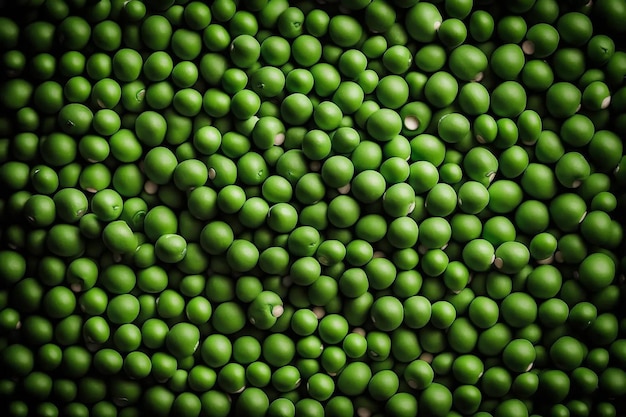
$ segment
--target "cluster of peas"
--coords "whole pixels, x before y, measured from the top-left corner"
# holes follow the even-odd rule
[[[0,414],[11,416],[253,416],[297,417],[339,416],[614,417],[626,411],[626,322],[622,306],[624,192],[626,169],[622,138],[626,133],[626,53],[618,40],[626,30],[626,4],[620,0],[513,0],[499,1],[339,0],[325,2],[276,0],[127,0],[18,0],[0,15],[1,84],[0,149],[1,214],[0,295]]]

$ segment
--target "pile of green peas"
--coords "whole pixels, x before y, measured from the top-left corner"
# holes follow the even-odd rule
[[[626,319],[623,308],[626,259],[623,238],[626,174],[623,139],[626,135],[626,4],[621,0],[326,0],[16,0],[0,9],[0,414],[14,417],[257,416],[280,417],[419,416],[532,417],[615,417],[626,413]]]

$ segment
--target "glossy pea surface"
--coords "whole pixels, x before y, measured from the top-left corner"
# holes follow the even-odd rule
[[[615,416],[623,413],[626,382],[625,328],[620,306],[625,268],[623,233],[626,51],[623,42],[626,8],[620,0],[473,2],[469,0],[212,1],[71,1],[17,1],[0,16],[0,331],[0,414],[15,416],[219,416],[238,415],[261,416]]]

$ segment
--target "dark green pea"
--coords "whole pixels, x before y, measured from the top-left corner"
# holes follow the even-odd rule
[[[516,44],[521,42],[525,37],[527,30],[527,22],[520,16],[504,16],[497,24],[497,31],[498,35],[504,42]]]
[[[77,152],[77,143],[69,136],[62,133],[52,133],[41,140],[39,146],[45,162],[54,166],[64,166],[74,161]]]
[[[551,55],[557,48],[560,39],[559,32],[551,25],[544,23],[538,23],[529,28],[526,34],[526,41],[524,41],[523,46],[524,52],[528,55],[532,55],[538,58],[545,58]]]
[[[578,80],[583,74],[586,68],[584,53],[580,49],[574,48],[564,48],[557,50],[554,54],[554,67],[555,75],[564,81],[573,82]],[[603,91],[598,91],[599,95],[603,95]]]
[[[54,221],[56,214],[56,208],[53,199],[44,195],[34,195],[29,198],[23,208],[24,214],[29,222],[30,223],[37,227],[45,227],[51,225]]]
[[[607,85],[601,81],[594,81],[584,88],[582,102],[583,106],[588,109],[594,111],[602,110],[607,108],[611,102],[611,94]]]
[[[499,157],[499,171],[507,178],[515,178],[522,174],[527,167],[529,162],[529,155],[523,148],[515,145],[505,150]]]
[[[462,44],[465,40],[467,36],[467,29],[464,24],[460,19],[453,18],[449,18],[443,20],[437,32],[439,40],[448,48],[454,48]]]
[[[491,97],[491,108],[494,113],[502,117],[508,117],[513,118],[518,116],[525,110],[527,99],[526,94],[521,84],[514,81],[505,81],[493,90]]]
[[[59,179],[57,173],[51,168],[45,165],[36,165],[31,169],[30,176],[30,180],[34,188],[38,193],[48,195],[53,194],[57,190],[59,183]]]
[[[554,74],[552,68],[545,62],[541,60],[529,60],[523,67],[521,74],[522,83],[528,88],[533,91],[545,91],[553,84],[554,78]]]
[[[605,35],[598,34],[592,37],[587,44],[586,53],[588,59],[596,65],[603,65],[607,63],[615,53],[615,43],[611,38]]]
[[[34,107],[38,110],[46,114],[53,114],[57,112],[62,108],[64,103],[63,88],[60,84],[54,81],[45,81],[38,86],[35,90],[33,96]]]
[[[69,258],[77,256],[83,253],[85,248],[85,243],[80,234],[80,229],[76,226],[64,224],[56,224],[49,230],[46,242],[48,248],[56,255]]]
[[[470,34],[475,41],[480,42],[484,42],[490,39],[494,31],[495,24],[493,18],[491,14],[484,10],[477,10],[471,13],[469,24],[469,30]]]
[[[560,118],[566,118],[575,114],[578,110],[581,104],[582,95],[579,89],[567,82],[560,82],[554,84],[547,90],[546,103],[548,111],[555,117]]]
[[[490,60],[490,64],[491,68],[496,75],[501,78],[508,81],[513,80],[519,75],[523,68],[525,63],[524,53],[518,45],[509,43],[500,46],[493,51]]]

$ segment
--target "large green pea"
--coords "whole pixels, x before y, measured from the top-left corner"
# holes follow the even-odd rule
[[[442,15],[436,7],[428,3],[418,3],[409,9],[405,18],[405,25],[410,36],[414,39],[420,42],[427,43],[432,42],[435,38],[443,20]]]
[[[521,84],[515,81],[505,81],[499,85],[492,91],[491,98],[491,109],[497,116],[513,118],[518,116],[526,109],[527,99],[525,91]]]
[[[443,71],[439,71],[430,76],[424,87],[424,93],[425,97],[431,104],[437,108],[444,108],[453,103],[457,96],[459,90],[458,83],[454,77],[454,76],[447,72]]]
[[[76,226],[65,224],[55,224],[49,229],[46,241],[49,250],[54,254],[63,257],[73,258],[83,253],[85,249],[85,242],[80,233],[80,229]]]
[[[515,80],[524,67],[525,61],[524,53],[520,47],[516,44],[505,44],[496,48],[493,52],[490,59],[490,64],[491,68],[496,75],[506,81]]]
[[[346,395],[359,395],[365,391],[372,376],[372,373],[368,365],[362,362],[354,362],[347,365],[340,373],[337,382],[337,388]]]
[[[526,39],[522,46],[523,49],[526,54],[539,58],[545,58],[551,55],[557,48],[559,43],[560,37],[559,33],[556,28],[546,23],[538,23],[529,28],[526,34]]]
[[[522,243],[510,241],[502,243],[496,250],[496,259],[494,260],[494,264],[497,268],[506,273],[517,273],[526,265],[527,265],[530,258],[530,253],[527,247]]]
[[[522,176],[521,182],[523,190],[531,196],[540,200],[545,200],[553,198],[556,194],[557,190],[557,181],[553,171],[547,166],[543,164],[530,163]]]
[[[137,239],[132,230],[124,220],[116,220],[106,225],[102,233],[102,237],[105,244],[112,252],[123,254],[127,254],[135,251],[138,245]]]
[[[422,406],[422,409],[434,416],[444,416],[448,414],[452,406],[452,400],[453,402],[452,394],[447,387],[439,383],[434,382],[424,389],[421,393],[419,398],[419,402]]]
[[[567,118],[574,115],[579,109],[581,105],[582,93],[577,87],[570,83],[566,82],[558,82],[549,87],[546,94],[546,107],[551,115],[558,118]]]

